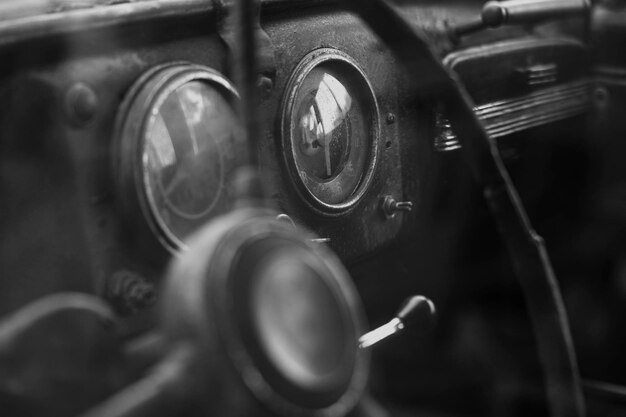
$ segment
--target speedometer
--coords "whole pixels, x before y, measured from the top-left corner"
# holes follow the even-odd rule
[[[312,207],[325,214],[337,214],[349,210],[363,197],[372,179],[377,157],[379,130],[379,114],[375,96],[366,76],[353,59],[338,50],[324,48],[314,51],[305,57],[295,70],[289,82],[283,106],[282,141],[285,160],[297,190]]]
[[[232,204],[231,189],[226,183],[240,163],[245,151],[234,105],[238,93],[223,76],[212,69],[190,64],[170,64],[151,71],[139,80],[128,96],[122,108],[122,122],[120,127],[122,180],[132,195],[128,199],[137,201],[145,219],[157,237],[171,249],[184,248],[186,239],[201,225],[209,219],[230,209]]]

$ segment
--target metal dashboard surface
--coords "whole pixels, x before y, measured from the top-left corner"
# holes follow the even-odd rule
[[[62,267],[50,276],[50,288],[85,290],[112,297],[111,276],[136,275],[152,283],[157,282],[170,255],[151,235],[132,235],[126,226],[138,220],[119,211],[120,194],[112,180],[114,121],[122,101],[134,82],[145,72],[159,64],[181,61],[204,65],[231,77],[229,50],[219,35],[218,3],[193,0],[151,0],[125,2],[71,2],[35,2],[19,15],[7,13],[0,22],[0,56],[13,66],[3,68],[0,89],[3,98],[2,127],[4,138],[22,137],[22,143],[55,148],[55,159],[40,154],[37,161],[28,151],[21,156],[33,164],[33,175],[41,180],[54,181],[69,195],[63,208],[54,206],[41,220],[55,228],[20,225],[21,210],[36,209],[40,202],[32,201],[32,187],[14,172],[7,174],[7,203],[4,225],[12,239],[6,243],[5,276],[21,275],[29,288],[40,288],[39,279],[51,262],[30,262],[17,255],[31,250],[33,234],[48,245],[64,234],[68,241],[59,247],[53,264],[72,264],[85,278],[65,280]],[[441,202],[456,192],[448,187],[456,181],[459,161],[454,157],[437,158],[432,147],[434,103],[420,99],[410,80],[417,74],[406,74],[383,44],[359,20],[326,1],[263,1],[262,25],[272,43],[276,72],[262,106],[267,124],[260,145],[261,160],[275,204],[298,223],[329,239],[331,247],[350,264],[402,239],[404,231],[418,223],[427,232]],[[318,48],[333,48],[353,58],[368,79],[378,103],[380,134],[377,138],[379,162],[364,197],[350,212],[337,216],[324,216],[310,209],[295,192],[281,154],[280,114],[288,80],[301,59]],[[446,26],[475,12],[481,2],[433,2],[402,2],[403,12],[427,33],[442,56],[450,51],[483,42],[480,36],[456,46],[446,36]],[[78,85],[88,86],[97,99],[87,122],[77,120],[69,92]],[[413,202],[414,211],[387,219],[379,207],[386,196]],[[2,306],[5,312],[33,297],[29,290],[24,290],[23,298],[16,297]],[[499,31],[494,37],[518,37],[521,28]],[[7,144],[6,160],[22,152],[17,144]],[[69,183],[56,175],[59,165],[71,170]],[[12,280],[5,278],[4,284],[9,289]],[[76,213],[68,219],[61,212]],[[50,126],[45,133],[36,127]]]
[[[475,376],[494,371],[489,343],[491,322],[508,329],[508,317],[492,312],[509,311],[527,318],[517,294],[513,274],[478,189],[459,151],[463,132],[446,131],[456,141],[453,148],[438,149],[436,140],[441,128],[437,92],[427,97],[415,87],[428,84],[428,74],[406,72],[382,42],[356,17],[341,10],[333,0],[267,0],[261,2],[262,67],[260,111],[265,123],[258,135],[258,161],[273,205],[303,228],[311,229],[327,242],[349,268],[372,324],[387,319],[388,307],[409,293],[419,292],[433,299],[442,313],[442,330],[427,342],[417,337],[402,345],[392,343],[374,354],[381,365],[374,377],[398,397],[445,403],[461,389],[488,386],[483,393],[464,392],[454,409],[490,403],[501,379],[476,385]],[[116,171],[120,157],[115,126],[138,81],[169,65],[189,65],[232,81],[233,39],[222,21],[229,2],[194,0],[86,0],[78,2],[54,1],[6,2],[0,6],[0,60],[12,63],[0,69],[0,304],[0,315],[5,315],[47,294],[71,291],[98,295],[112,305],[122,317],[119,332],[124,339],[158,327],[154,306],[168,263],[184,252],[163,245],[147,227],[133,227],[145,221],[145,211],[126,210]],[[478,116],[498,123],[492,137],[508,137],[497,144],[514,181],[521,180],[520,195],[548,237],[558,237],[577,220],[574,201],[581,193],[560,186],[577,187],[579,158],[588,149],[581,123],[590,103],[585,67],[574,68],[572,63],[585,62],[583,47],[552,26],[515,26],[454,39],[450,27],[477,14],[482,1],[396,1],[412,24],[420,28],[439,57],[461,57],[457,70],[476,100]],[[355,204],[344,211],[329,213],[311,206],[299,189],[284,151],[284,111],[302,63],[315,51],[333,51],[353,67],[375,103],[372,127],[376,162]],[[545,57],[559,57],[576,71],[558,80],[547,70],[549,81],[529,90],[508,92],[494,86],[510,85],[505,76],[558,37],[566,37],[567,48],[546,48]],[[502,363],[509,366],[518,353],[535,365],[532,342],[515,345]],[[386,216],[383,208],[391,197],[414,210]],[[459,351],[473,345],[459,372]],[[484,68],[496,61],[500,69],[484,77]],[[512,52],[510,46],[533,38],[524,48]],[[471,328],[473,318],[481,325],[477,332],[456,330]],[[542,117],[546,108],[559,114],[551,118]],[[307,237],[303,245],[323,251]],[[484,358],[485,366],[463,367]],[[274,221],[270,221],[286,233],[289,226]],[[487,62],[482,51],[497,52]],[[348,76],[341,87],[352,87]],[[419,376],[408,365],[419,365]],[[528,74],[546,69],[530,67]],[[522,360],[512,368],[527,366]]]
[[[15,159],[20,154],[35,182],[31,185],[18,171],[9,171],[4,178],[3,191],[7,201],[2,228],[11,239],[3,242],[3,277],[0,285],[7,290],[14,285],[9,277],[20,276],[25,290],[2,304],[2,312],[7,312],[33,298],[33,294],[57,290],[74,290],[100,294],[114,300],[118,294],[114,283],[120,277],[137,277],[150,283],[157,283],[169,258],[166,250],[151,236],[131,233],[128,225],[138,220],[119,211],[120,194],[112,178],[114,121],[121,103],[133,83],[147,70],[162,63],[184,61],[207,66],[228,76],[228,52],[222,40],[218,37],[214,20],[192,8],[178,15],[185,8],[176,10],[175,17],[160,18],[156,21],[128,22],[112,30],[97,24],[88,34],[81,32],[68,36],[60,25],[58,34],[42,40],[19,26],[19,19],[0,23],[0,34],[9,27],[16,38],[4,37],[3,42],[14,41],[0,52],[3,58],[13,62],[13,66],[4,70],[0,90],[3,100],[1,120],[3,137],[20,142],[7,145],[4,160]],[[408,106],[405,96],[399,95],[404,79],[393,58],[373,35],[356,18],[332,8],[306,8],[297,14],[273,13],[264,17],[264,27],[274,44],[277,68],[274,85],[263,106],[268,123],[261,142],[262,163],[276,204],[299,223],[331,241],[330,245],[345,261],[352,262],[393,242],[413,215],[401,214],[388,220],[380,210],[381,199],[388,194],[397,199],[413,199],[420,211],[416,193],[420,179],[404,185],[402,167],[406,160],[414,163],[414,123],[419,123],[418,132],[427,133],[427,118],[403,122]],[[279,154],[279,115],[286,82],[299,60],[311,51],[323,47],[335,48],[352,57],[361,67],[372,85],[380,110],[379,162],[370,187],[362,201],[349,213],[334,217],[321,216],[307,208],[293,190]],[[69,92],[79,84],[93,90],[96,99],[88,121],[77,120]],[[64,193],[68,196],[41,214],[41,220],[23,223],[18,220],[24,211],[39,210],[43,199],[48,201]],[[39,261],[26,260],[19,254],[33,252],[35,244],[56,247]],[[30,142],[34,147],[55,149],[54,153],[35,156],[19,147]],[[32,194],[45,182],[51,194],[43,194],[35,201]],[[65,11],[61,13],[95,13],[96,7]],[[67,279],[65,269],[67,265],[80,272],[72,273],[73,279]],[[36,25],[57,14],[53,13],[29,22]],[[105,6],[112,9],[152,1]],[[46,50],[45,54],[28,54],[26,50]],[[41,275],[47,275],[48,286],[42,286]],[[179,7],[183,2],[168,2]],[[32,35],[20,38],[19,33]]]

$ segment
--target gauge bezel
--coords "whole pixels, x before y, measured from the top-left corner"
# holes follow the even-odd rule
[[[154,67],[146,72],[134,83],[119,109],[115,128],[117,144],[113,154],[117,157],[113,167],[114,173],[118,180],[118,186],[122,191],[123,204],[126,212],[135,220],[139,211],[145,223],[159,242],[171,253],[175,254],[189,247],[172,231],[159,214],[153,190],[148,185],[144,149],[146,142],[146,135],[153,109],[158,108],[175,91],[190,82],[197,81],[205,83],[219,91],[227,102],[232,104],[235,109],[239,96],[234,86],[223,74],[209,67],[187,62],[173,62]]]
[[[293,71],[287,83],[281,111],[281,149],[284,162],[295,190],[308,207],[320,214],[328,216],[336,216],[345,214],[352,210],[364,197],[372,184],[379,157],[379,144],[381,132],[381,118],[377,99],[372,85],[368,77],[355,60],[343,51],[332,48],[320,48],[310,52],[300,61]],[[322,201],[309,189],[300,176],[294,148],[292,131],[295,122],[294,115],[297,111],[296,102],[302,83],[314,69],[321,65],[337,63],[352,72],[360,89],[365,93],[368,103],[363,103],[371,114],[370,143],[368,161],[359,184],[349,197],[340,203],[333,204]]]

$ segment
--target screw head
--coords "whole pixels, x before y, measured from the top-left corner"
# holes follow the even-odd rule
[[[257,81],[257,87],[259,90],[261,98],[265,100],[269,98],[273,89],[273,81],[269,78],[265,76],[261,76]]]
[[[610,98],[610,94],[606,87],[600,85],[595,88],[593,92],[593,102],[597,108],[604,108],[608,105]]]
[[[387,114],[386,119],[387,124],[391,124],[395,123],[396,119],[396,116],[391,112]]]
[[[82,126],[86,125],[92,121],[96,113],[98,105],[98,97],[91,87],[84,83],[80,82],[70,87],[66,94],[65,106],[67,115],[71,122],[77,125]]]

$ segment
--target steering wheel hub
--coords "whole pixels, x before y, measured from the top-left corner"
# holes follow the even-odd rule
[[[266,209],[240,209],[211,223],[190,242],[190,249],[172,267],[166,295],[166,327],[176,340],[184,339],[199,345],[201,354],[212,356],[203,362],[210,380],[217,384],[225,377],[216,373],[233,373],[246,389],[234,391],[243,398],[253,396],[279,415],[313,415],[321,412],[327,416],[343,416],[358,402],[363,391],[369,367],[369,359],[365,351],[359,350],[357,339],[364,330],[364,316],[358,296],[344,268],[334,254],[288,224],[276,220],[276,213]],[[224,366],[218,358],[226,358],[232,366]]]

